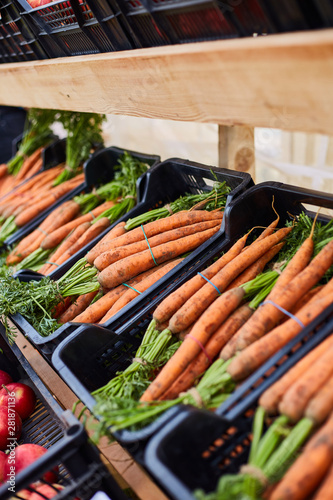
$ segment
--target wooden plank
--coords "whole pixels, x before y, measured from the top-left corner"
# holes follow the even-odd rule
[[[165,495],[156,485],[142,469],[120,445],[116,442],[110,443],[107,438],[102,438],[98,446],[100,452],[103,460],[121,487],[125,488],[129,486],[140,499],[145,500],[169,500]],[[72,410],[74,403],[76,403],[78,398],[65,383],[33,346],[29,342],[22,333],[16,330],[16,343],[19,348],[32,367],[59,403],[65,409]],[[77,416],[83,406],[78,406],[75,413]],[[87,427],[87,431],[89,435],[93,434]],[[87,417],[91,419],[91,415],[87,411]]]
[[[316,31],[292,33],[262,37],[215,41],[84,56],[20,63],[4,64],[0,66],[0,104],[100,112],[105,113],[177,120],[207,122],[228,125],[246,125],[333,134],[333,95],[331,91],[333,78],[333,29]]]
[[[255,182],[255,158],[254,135],[254,127],[236,126],[219,126],[219,166],[225,168],[249,173]]]

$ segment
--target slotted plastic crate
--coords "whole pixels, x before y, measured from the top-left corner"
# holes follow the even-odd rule
[[[183,43],[238,37],[238,32],[231,19],[226,17],[219,6],[219,2],[212,0],[184,0],[180,1],[174,0],[145,0],[148,7],[158,26],[169,36],[173,43]]]
[[[160,207],[187,193],[193,194],[212,190],[211,189],[215,174],[219,181],[224,181],[232,189],[227,199],[227,204],[254,183],[249,174],[232,170],[206,166],[185,160],[174,158],[158,164],[151,168],[145,173],[137,187],[138,197],[138,203],[134,208],[114,224],[127,220],[143,213],[153,208]],[[17,326],[43,355],[49,361],[54,350],[61,340],[78,327],[77,323],[67,323],[47,337],[43,337],[20,315],[13,315],[12,320]],[[215,245],[215,237],[219,235],[219,232],[192,253],[170,272],[166,276],[172,276],[172,280],[177,281],[180,275],[186,274],[192,258],[198,258],[197,251],[202,257],[210,247]],[[57,280],[79,259],[85,256],[88,251],[114,226],[112,225],[109,229],[102,233],[79,252],[49,275],[52,279]],[[95,172],[97,168],[103,171],[109,163],[110,152],[106,149],[93,157],[87,165],[86,171]],[[124,309],[124,313],[131,308],[136,299]],[[39,279],[35,276],[28,274],[28,279]],[[23,271],[17,277],[25,279]],[[138,299],[147,296],[145,291]],[[164,277],[158,283],[164,283]]]
[[[2,52],[8,58],[3,62],[16,62],[41,59],[46,59],[48,56],[37,38],[36,34],[22,17],[19,11],[12,1],[6,0],[0,7],[0,45]]]
[[[16,345],[10,347],[4,339],[4,332],[1,324],[0,345],[2,352],[0,356],[0,369],[6,371],[11,374],[14,380],[25,383],[31,387],[37,396],[37,405],[32,415],[23,422],[23,432],[18,444],[33,443],[46,447],[49,451],[37,460],[33,464],[16,475],[15,480],[15,495],[8,488],[8,484],[0,485],[0,498],[4,500],[8,498],[20,498],[20,490],[24,489],[41,479],[43,474],[57,466],[59,467],[59,483],[65,488],[56,496],[57,500],[79,498],[83,500],[89,500],[97,491],[103,491],[114,500],[126,500],[126,497],[101,461],[97,448],[91,444],[82,424],[69,412],[62,409],[37,375]],[[33,485],[31,491],[35,490]]]
[[[32,19],[35,24],[39,26],[41,43],[45,44],[46,49],[51,57],[89,54],[119,50],[130,49],[132,46],[118,21],[117,16],[110,7],[106,0],[94,0],[90,3],[85,0],[71,0],[57,1],[32,9],[25,0],[18,0],[24,10],[23,14],[28,19]],[[51,53],[54,48],[55,52]]]
[[[274,207],[280,216],[281,224],[302,212],[314,217],[314,212],[306,208],[303,204],[333,208],[333,195],[309,190],[274,182],[268,182],[252,187],[234,199],[225,211],[224,224],[224,234],[217,237],[214,245],[208,246],[202,251],[196,251],[196,255],[177,273],[170,274],[139,297],[124,311],[117,314],[105,326],[82,325],[63,340],[52,355],[52,364],[80,400],[92,411],[96,400],[91,396],[91,392],[102,386],[114,377],[117,371],[125,369],[130,363],[141,341],[143,334],[152,318],[152,313],[156,307],[165,297],[198,272],[206,268],[217,257],[228,248],[241,236],[254,226],[266,226],[275,219],[276,215],[272,208],[272,201],[274,196]],[[116,438],[138,461],[143,463],[144,450],[148,439],[153,435],[178,413],[178,408],[174,408],[152,423],[138,432],[122,431],[116,433]],[[229,397],[217,411],[217,415],[225,415],[241,402],[235,395]],[[262,371],[259,391],[265,387],[264,380],[268,369],[267,365]],[[303,334],[306,342],[310,340],[304,330]],[[324,215],[321,219],[324,223],[327,219]],[[284,355],[280,360],[285,361]],[[244,398],[248,391],[247,387]]]
[[[175,500],[195,500],[193,490],[200,488],[207,492],[214,491],[221,475],[239,472],[240,466],[247,463],[250,449],[254,410],[261,394],[309,352],[326,338],[333,333],[333,304],[282,350],[271,359],[234,393],[234,401],[239,401],[238,405],[232,407],[223,415],[221,408],[215,413],[183,406],[172,421],[168,422],[149,442],[145,451],[144,464],[159,485]],[[222,406],[226,407],[231,401],[227,400]],[[263,374],[270,374],[263,378]]]
[[[241,36],[246,36],[263,35],[276,33],[277,29],[272,20],[262,7],[260,0],[244,0],[240,2],[219,2],[219,6],[222,12],[229,20],[229,17]]]

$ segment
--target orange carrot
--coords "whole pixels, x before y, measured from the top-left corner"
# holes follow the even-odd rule
[[[71,296],[69,297],[63,298],[53,309],[51,312],[51,314],[52,318],[57,319],[58,319],[60,315],[64,313],[67,308],[71,305],[73,300],[74,300],[73,296]]]
[[[275,328],[242,351],[232,360],[227,370],[235,381],[243,380],[252,373],[279,350],[297,335],[303,329],[302,324],[306,326],[326,308],[333,301],[333,294],[332,292],[325,297],[315,301],[310,304],[306,304],[295,316],[301,323],[298,323],[296,319],[291,318]]]
[[[120,222],[116,225],[87,253],[86,258],[87,262],[92,265],[96,257],[99,253],[99,252],[98,248],[106,241],[108,241],[126,233],[126,231],[124,227],[126,223],[123,221],[121,222]]]
[[[118,299],[118,298],[128,290],[128,286],[135,286],[155,271],[154,270],[150,270],[130,280],[125,284],[120,285],[114,289],[110,290],[103,296],[95,302],[88,307],[88,308],[75,318],[72,320],[76,322],[87,323],[96,323],[109,311],[112,306]]]
[[[29,157],[25,159],[17,175],[16,174],[16,179],[18,179],[22,180],[29,171],[34,164],[40,159],[41,159],[41,154],[43,149],[43,145],[33,152]]]
[[[331,465],[331,466],[323,480],[318,490],[315,495],[314,494],[313,500],[332,500],[332,495],[333,473],[333,465]]]
[[[288,470],[269,498],[269,500],[304,500],[310,497],[310,496],[320,484],[331,466],[333,459],[333,415],[331,414],[325,425],[316,432],[308,442],[301,454]]]
[[[308,265],[305,269],[294,277],[274,298],[274,303],[284,309],[289,310],[296,304],[298,300],[314,286],[316,285],[333,263],[333,240],[331,240],[317,255]],[[261,337],[268,331],[273,328],[284,315],[284,313],[266,299],[266,303],[260,306],[240,330],[237,334],[237,342],[233,354],[238,350],[243,349]]]
[[[213,220],[193,224],[179,228],[163,232],[148,239],[151,248],[152,248],[167,242],[176,240],[189,235],[201,232],[201,231],[215,227],[220,224],[220,221]],[[104,252],[97,257],[94,261],[94,266],[100,271],[104,270],[107,267],[117,261],[134,254],[138,253],[147,249],[147,241],[142,240],[128,245],[115,248],[115,249]]]
[[[267,414],[277,414],[278,410],[278,406],[284,394],[295,381],[302,378],[303,375],[307,370],[333,343],[333,336],[331,336],[326,339],[310,352],[287,372],[276,382],[263,393],[259,400],[259,405],[264,408]]]
[[[68,248],[66,252],[62,254],[60,258],[57,259],[58,266],[67,260],[78,251],[86,245],[102,232],[108,227],[110,226],[110,220],[106,217],[100,219],[95,223],[90,223],[90,227],[84,232],[72,246]]]
[[[73,189],[74,186],[78,185],[78,181],[75,182],[67,181],[61,184],[52,190],[49,195],[45,196],[40,202],[35,204],[29,208],[25,210],[15,218],[15,224],[19,227],[23,226],[37,216],[40,212],[49,207],[68,192]]]
[[[153,252],[154,260],[150,249],[146,250],[120,260],[109,266],[100,273],[98,277],[99,283],[104,287],[112,288],[138,274],[168,260],[170,260],[182,254],[190,251],[196,248],[216,233],[219,229],[218,226],[192,235],[154,247]]]
[[[196,275],[186,282],[179,288],[165,298],[158,306],[154,312],[153,315],[154,320],[159,324],[167,322],[176,311],[192,296],[208,282],[201,275]],[[202,271],[202,275],[209,279],[213,278],[223,267],[239,254],[245,245],[248,233],[241,238],[225,253],[219,259],[206,269]],[[161,328],[157,325],[160,330]]]
[[[252,264],[246,269],[236,278],[229,284],[226,290],[240,286],[244,284],[253,279],[263,271],[267,263],[271,261],[274,257],[280,251],[284,244],[284,242],[275,245],[256,261]]]
[[[222,324],[214,333],[205,346],[205,352],[200,352],[196,358],[189,364],[187,368],[177,379],[172,385],[163,395],[160,399],[164,400],[177,398],[180,393],[189,389],[208,368],[212,360],[214,360],[223,346],[228,340],[247,319],[253,313],[252,309],[245,304],[234,311]]]
[[[73,247],[73,246],[78,240],[81,236],[85,234],[90,227],[91,223],[90,222],[86,222],[81,224],[76,228],[73,231],[63,242],[57,249],[54,253],[49,256],[48,263],[47,267],[43,269],[42,268],[38,271],[45,275],[49,274],[59,265],[58,261],[62,256],[67,254],[68,249]]]
[[[0,177],[1,179],[8,173],[8,169],[7,164],[4,163],[0,165]]]
[[[225,266],[211,279],[211,283],[207,283],[188,300],[171,318],[169,324],[170,329],[174,334],[185,329],[197,319],[200,315],[212,302],[218,295],[216,288],[211,284],[212,282],[222,293],[226,288],[242,271],[248,267],[273,246],[278,243],[286,237],[292,229],[292,227],[280,229],[275,233],[259,241],[256,240]]]
[[[41,248],[46,249],[52,249],[59,245],[68,234],[75,228],[84,222],[88,222],[93,220],[93,219],[101,214],[106,210],[114,205],[114,202],[110,201],[106,202],[92,210],[92,211],[73,220],[55,230],[51,233],[43,240],[41,244]]]
[[[140,400],[143,401],[150,401],[158,399],[175,381],[200,352],[202,348],[208,341],[210,337],[217,329],[239,305],[243,299],[245,291],[241,288],[236,288],[224,293],[210,305],[195,324],[191,330],[190,335],[187,335],[183,342],[177,350],[158,374],[148,387]]]
[[[124,246],[138,241],[145,240],[145,235],[149,238],[165,231],[207,220],[222,220],[223,214],[222,212],[215,212],[215,213],[204,211],[196,210],[192,212],[185,211],[179,212],[169,217],[148,223],[143,225],[144,233],[141,227],[133,229],[118,237],[111,240],[112,241],[106,240],[98,248],[99,253],[95,255],[95,258],[101,253],[105,252],[120,246]]]
[[[86,309],[94,298],[97,295],[98,291],[93,291],[95,292],[90,292],[82,295],[78,297],[70,307],[58,318],[58,322],[63,324],[73,320],[75,317]]]
[[[303,243],[289,262],[278,278],[271,292],[266,298],[272,300],[284,289],[284,287],[306,267],[312,258],[314,245],[312,237],[313,235],[314,226],[313,224],[311,233],[309,237],[305,239]]]
[[[120,297],[110,309],[106,315],[102,318],[101,323],[106,322],[126,305],[146,290],[155,283],[178,264],[183,260],[181,259],[176,259],[161,266],[138,284],[135,286],[136,290],[130,288],[129,290]]]
[[[315,424],[317,426],[321,425],[328,417],[333,407],[333,374],[330,377],[313,398],[309,402],[306,408],[305,413],[305,417],[311,419]]]
[[[309,401],[314,395],[327,381],[333,374],[333,345],[326,352],[322,354],[318,360],[303,374],[302,378],[295,382],[287,391],[283,397],[279,405],[279,409],[280,413],[285,415],[293,422],[297,422],[303,415]]]

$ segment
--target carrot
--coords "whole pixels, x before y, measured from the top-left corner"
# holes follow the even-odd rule
[[[329,268],[333,263],[333,240],[331,240],[317,255],[308,265],[305,269],[294,277],[278,294],[274,295],[274,303],[283,308],[289,310],[296,304],[298,300],[314,286],[315,286]],[[232,354],[239,350],[243,349],[261,337],[268,331],[272,329],[285,314],[274,305],[268,302],[266,297],[266,303],[260,306],[240,330],[237,334],[237,343]]]
[[[56,319],[59,318],[60,315],[64,313],[67,308],[71,305],[73,300],[73,296],[69,296],[69,297],[64,298],[55,306],[51,312],[51,316]]]
[[[291,318],[275,328],[239,353],[231,362],[227,370],[235,381],[243,380],[253,372],[298,334],[303,328],[301,324],[306,326],[326,308],[333,301],[333,291],[325,297],[306,305],[294,316],[301,321],[300,325],[295,319]]]
[[[306,293],[293,307],[290,312],[293,314],[295,314],[306,304],[311,300],[316,297],[320,290],[322,290],[325,285],[318,285],[313,288]]]
[[[79,205],[73,201],[64,202],[64,203],[52,211],[44,220],[36,230],[21,241],[8,257],[6,261],[9,266],[9,261],[13,261],[12,257],[18,258],[20,259],[18,262],[38,248],[47,235],[46,227],[50,231],[56,230],[60,226],[76,216],[79,210]]]
[[[303,374],[302,378],[295,382],[287,391],[283,397],[279,405],[279,411],[284,414],[293,422],[297,422],[303,415],[309,401],[314,395],[327,381],[333,374],[333,345],[328,350],[320,356],[320,358]]]
[[[130,289],[120,297],[110,309],[106,315],[102,318],[101,323],[104,323],[140,294],[142,293],[155,283],[178,264],[183,260],[181,259],[177,259],[162,265],[158,270],[156,270],[142,281],[135,287],[137,291]]]
[[[121,222],[120,222],[116,225],[90,250],[86,256],[86,259],[89,264],[93,265],[93,263],[96,257],[95,256],[99,255],[99,251],[98,248],[106,241],[108,241],[126,233],[126,231],[124,227],[126,223],[127,222],[123,221]]]
[[[49,256],[47,267],[38,271],[44,274],[48,274],[56,268],[61,263],[57,261],[64,255],[68,255],[67,254],[68,249],[73,247],[73,246],[78,240],[81,236],[85,234],[92,224],[90,222],[86,222],[81,224],[76,228],[73,231],[63,242],[57,249],[54,253]]]
[[[10,256],[15,255],[20,255],[21,250],[26,250],[31,244],[35,244],[36,238],[39,238],[42,234],[47,235],[46,229],[52,230],[57,224],[61,225],[66,218],[66,217],[71,218],[75,216],[79,208],[74,202],[65,202],[60,206],[53,210],[35,230],[20,241],[16,247],[11,252]]]
[[[321,425],[328,417],[333,407],[333,374],[309,402],[306,408],[305,413],[305,417],[311,419],[315,424],[317,426]]]
[[[258,235],[257,241],[259,241],[268,236],[272,234],[276,228],[279,222],[280,218],[280,217],[277,213],[277,218],[268,226],[264,229],[259,236]]]
[[[39,172],[42,169],[43,165],[43,160],[41,157],[39,160],[35,162],[27,173],[24,178],[27,179]]]
[[[197,223],[167,231],[164,232],[149,238],[149,246],[152,248],[167,242],[176,240],[182,237],[197,233],[201,231],[215,227],[220,224],[220,221],[213,220],[211,221],[206,221],[201,223]],[[101,254],[94,260],[94,265],[100,272],[108,266],[121,259],[145,250],[147,249],[147,241],[143,240],[124,246],[119,247]]]
[[[217,329],[239,305],[244,296],[244,290],[241,288],[236,288],[224,293],[210,305],[194,325],[189,336],[188,334],[183,342],[177,350],[158,374],[148,387],[140,400],[143,401],[150,401],[155,400],[163,395],[199,353],[210,337]]]
[[[145,240],[145,235],[149,238],[165,231],[172,229],[174,229],[207,220],[221,220],[223,216],[223,212],[214,212],[216,213],[196,210],[191,212],[185,211],[179,212],[169,217],[148,223],[143,225],[144,233],[141,227],[136,228],[110,241],[106,240],[99,247],[98,251],[101,253],[111,250],[117,247],[127,245],[138,241]],[[100,254],[96,254],[95,258],[99,255]]]
[[[196,275],[182,285],[181,287],[170,294],[160,303],[154,312],[153,315],[154,320],[159,324],[167,322],[176,311],[192,296],[208,282],[201,275]],[[226,253],[210,266],[200,273],[207,278],[210,279],[216,274],[228,263],[241,252],[246,242],[248,235],[247,233],[235,243]],[[157,325],[160,330],[161,328]]]
[[[54,203],[60,198],[73,189],[78,183],[77,179],[76,182],[67,181],[61,184],[52,190],[49,195],[45,196],[40,202],[35,204],[29,208],[25,210],[15,218],[15,224],[19,227],[23,226],[37,216],[42,211],[49,207]]]
[[[92,220],[101,214],[106,210],[114,205],[114,202],[109,201],[102,204],[94,209],[90,212],[77,218],[58,228],[51,233],[43,240],[41,244],[41,248],[46,249],[50,249],[54,248],[59,245],[68,234],[75,228],[84,222],[88,222]]]
[[[302,378],[303,375],[307,370],[333,343],[333,336],[331,336],[326,339],[310,352],[287,372],[276,382],[262,394],[259,400],[259,405],[264,408],[267,414],[277,414],[279,403],[287,390],[295,381]]]
[[[154,260],[150,249],[138,253],[120,260],[109,266],[100,273],[98,277],[99,283],[103,286],[110,288],[114,287],[121,283],[154,266],[155,262],[159,264],[177,257],[182,254],[190,251],[196,248],[216,233],[219,230],[218,226],[192,235],[154,247],[153,252]]]
[[[292,229],[290,226],[289,228],[283,228],[259,241],[256,240],[225,266],[211,279],[211,282],[206,284],[189,299],[170,319],[169,326],[170,330],[174,333],[180,332],[185,329],[197,319],[200,315],[212,302],[218,295],[216,288],[211,283],[213,283],[222,293],[226,288],[240,273],[254,262],[274,245],[284,239]]]
[[[128,286],[134,286],[151,274],[155,270],[150,270],[128,281],[126,284],[120,285],[114,289],[110,290],[103,296],[95,302],[88,307],[88,308],[75,318],[72,320],[76,322],[87,323],[96,323],[109,311],[112,306],[118,299],[118,298],[128,290]]]
[[[160,399],[164,400],[169,399],[175,399],[180,393],[185,391],[191,387],[195,382],[208,368],[212,360],[214,360],[223,346],[227,341],[248,318],[253,312],[251,308],[249,308],[247,304],[245,304],[238,308],[225,320],[208,341],[205,347],[205,352],[200,352],[196,358],[190,363],[186,369],[163,395]]]
[[[308,442],[300,456],[291,466],[273,492],[268,500],[305,500],[312,494],[324,478],[332,463],[333,459],[333,415],[331,414],[325,425],[316,432]]]
[[[76,316],[86,309],[94,298],[97,295],[98,291],[94,291],[79,296],[75,300],[68,308],[58,319],[59,323],[63,324],[73,320]]]
[[[8,173],[8,169],[7,164],[4,163],[0,165],[0,177],[1,179]]]
[[[315,495],[314,494],[313,500],[330,500],[332,499],[332,495],[333,473],[333,465],[331,465],[331,466],[323,480],[318,490]]]
[[[94,224],[90,223],[82,223],[88,225],[86,229],[77,239],[72,241],[72,245],[68,246],[67,250],[63,252],[55,259],[53,257],[53,262],[58,265],[60,265],[69,259],[73,255],[82,248],[90,241],[107,228],[110,224],[109,218],[103,217]],[[48,273],[55,268],[54,267],[48,271]]]
[[[284,242],[275,245],[256,261],[246,269],[236,278],[229,284],[226,290],[240,286],[255,278],[259,274],[263,271],[267,263],[271,261],[278,252],[280,251],[284,244]]]
[[[34,164],[40,159],[43,148],[43,146],[37,148],[34,153],[32,153],[29,157],[25,159],[16,177],[18,179],[22,180],[29,171]]]
[[[310,236],[306,238],[300,247],[292,258],[287,265],[278,278],[272,290],[266,298],[272,300],[284,289],[284,287],[306,267],[312,258],[314,245],[312,235],[313,237],[314,224],[313,224]]]

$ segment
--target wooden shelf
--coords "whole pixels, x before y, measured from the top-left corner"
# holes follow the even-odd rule
[[[131,51],[64,58],[32,62],[6,64],[0,65],[0,104],[96,112],[186,121],[208,122],[229,125],[248,125],[333,134],[333,94],[331,90],[333,81],[333,29],[258,37],[143,49]]]

